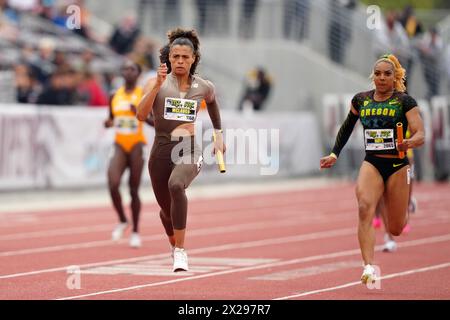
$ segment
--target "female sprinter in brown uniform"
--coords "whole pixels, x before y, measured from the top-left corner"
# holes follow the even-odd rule
[[[139,76],[141,72],[140,66],[132,61],[126,61],[122,68],[122,75],[125,81],[124,86],[120,87],[111,97],[110,101],[109,116],[105,123],[106,128],[114,126],[116,132],[115,136],[114,153],[110,161],[108,172],[108,181],[110,193],[114,207],[118,215],[120,223],[114,228],[112,235],[112,239],[116,241],[120,239],[128,225],[127,219],[125,215],[119,188],[122,175],[128,167],[130,171],[129,178],[129,184],[131,199],[131,206],[133,227],[133,231],[130,238],[129,246],[137,248],[141,246],[141,240],[138,231],[141,203],[138,193],[144,161],[143,154],[143,148],[146,143],[146,139],[143,132],[143,122],[136,120],[136,107],[143,95],[142,88],[136,85]],[[152,124],[150,120],[145,119],[147,123]]]
[[[200,59],[199,44],[198,36],[194,30],[176,29],[168,33],[170,51],[169,54],[170,74],[166,63],[162,63],[157,71],[157,78],[149,81],[145,94],[138,106],[137,116],[140,121],[146,119],[149,113],[153,112],[155,128],[155,139],[149,160],[149,171],[153,188],[157,201],[161,208],[160,217],[173,249],[173,271],[188,271],[188,261],[184,245],[187,215],[187,201],[185,190],[197,175],[202,164],[202,154],[194,139],[194,124],[201,101],[205,99],[210,117],[217,136],[214,150],[224,151],[220,115],[213,84],[195,75],[195,70]]]
[[[379,199],[383,197],[386,210],[387,228],[392,235],[400,235],[407,222],[407,213],[410,177],[408,158],[399,158],[399,151],[405,152],[410,148],[420,147],[424,142],[424,129],[423,124],[416,101],[405,92],[404,78],[406,73],[394,55],[384,55],[374,65],[372,77],[376,89],[366,92],[358,93],[352,100],[351,109],[347,118],[339,130],[334,147],[330,155],[320,159],[320,168],[329,168],[334,165],[340,152],[349,138],[359,117],[364,129],[366,156],[361,166],[357,182],[356,192],[359,214],[358,235],[364,266],[364,270],[360,280],[365,284],[374,282],[376,278],[375,270],[372,265],[374,256],[375,234],[372,222]],[[396,145],[396,125],[399,121],[403,124],[403,136],[409,125],[411,137]]]

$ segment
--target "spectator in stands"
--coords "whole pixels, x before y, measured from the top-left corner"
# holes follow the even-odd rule
[[[439,35],[437,30],[434,26],[425,35],[419,47],[420,56],[423,64],[423,69],[428,91],[427,92],[427,99],[428,99],[439,94],[440,84],[440,67],[441,60],[443,53],[443,44],[442,40]]]
[[[16,97],[17,102],[22,103],[36,103],[37,99],[39,95],[42,90],[42,88],[34,75],[26,63],[20,63],[14,66],[15,75]]]
[[[310,5],[310,0],[284,0],[284,30],[284,37],[288,39],[293,38],[298,40],[302,40],[307,36],[308,30],[309,17]]]
[[[52,18],[52,22],[56,25],[62,28],[66,28],[67,27],[66,25],[68,17],[67,11],[66,13],[67,7],[65,6],[60,6],[56,8],[54,14]]]
[[[406,66],[408,60],[411,56],[411,49],[408,37],[405,30],[401,24],[397,19],[397,15],[394,11],[390,11],[386,13],[386,18],[385,23],[381,25],[381,30],[376,30],[374,43],[375,47],[375,51],[374,53],[377,57],[381,55],[386,52],[389,52],[395,55],[399,60],[401,64]]]
[[[136,41],[134,45],[133,49],[127,56],[128,59],[135,62],[139,64],[142,70],[151,69],[155,66],[154,57],[155,43],[151,39],[147,37],[141,36]]]
[[[56,15],[57,11],[55,0],[40,0],[37,9],[39,16],[50,21],[54,21],[53,20]]]
[[[247,109],[247,106],[256,111],[262,110],[270,92],[271,88],[271,82],[270,78],[266,72],[262,67],[259,67],[249,72],[246,81],[244,94],[242,98],[239,106],[239,110]]]
[[[154,42],[150,39],[146,37],[140,37],[137,42],[132,52],[128,55],[128,59],[135,62],[140,65],[142,71],[140,76],[138,80],[138,86],[144,87],[148,80],[156,76],[155,65],[155,61],[154,56],[155,46]]]
[[[81,60],[79,68],[81,70],[84,72],[90,72],[92,69],[92,64],[94,60],[95,56],[95,54],[93,50],[88,47],[87,47],[85,48],[84,48],[81,54]]]
[[[245,38],[250,38],[254,36],[255,24],[255,12],[257,7],[259,3],[259,0],[243,0],[242,3],[240,22],[240,28],[241,36]]]
[[[33,71],[36,75],[40,83],[45,86],[51,74],[55,71],[56,67],[54,63],[55,41],[51,38],[42,38],[39,43],[38,54],[31,62],[31,67]]]
[[[62,50],[56,49],[54,53],[53,62],[53,63],[57,69],[63,68],[67,68],[66,69],[70,67],[70,65],[67,60],[66,53],[66,52]]]
[[[333,61],[340,64],[344,64],[345,54],[345,49],[351,38],[352,22],[352,13],[356,6],[356,0],[332,0],[330,4],[330,14],[328,40],[328,46],[330,58]]]
[[[0,0],[0,38],[6,39],[14,43],[17,40],[17,36],[19,32],[18,28],[19,18],[19,14],[13,9],[9,6],[7,0]]]
[[[51,75],[48,83],[45,87],[43,91],[39,96],[37,100],[37,104],[48,105],[73,105],[75,100],[75,91],[69,87],[69,83],[68,78],[70,75],[66,72],[68,71],[58,70]]]
[[[401,16],[400,15],[399,21],[405,30],[408,37],[412,49],[414,48],[420,35],[423,33],[423,28],[422,24],[415,15],[413,7],[409,5],[405,7],[405,8]],[[406,60],[406,65],[407,79],[412,73],[414,59],[414,55],[412,53]]]
[[[140,31],[136,23],[136,19],[134,15],[129,14],[124,17],[120,23],[116,28],[111,37],[109,43],[112,49],[119,54],[124,55],[132,51],[135,42],[137,38],[140,33]]]
[[[82,74],[82,79],[78,86],[77,92],[79,97],[78,104],[89,106],[108,106],[108,99],[102,87],[101,83],[99,79],[99,75],[96,75],[88,71],[84,71]]]

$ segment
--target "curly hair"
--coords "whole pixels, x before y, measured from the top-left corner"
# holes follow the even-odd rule
[[[200,42],[197,33],[194,29],[189,30],[178,28],[171,30],[167,33],[168,40],[169,38],[169,43],[160,50],[161,56],[160,54],[160,59],[161,59],[163,51],[169,49],[169,52],[167,52],[167,56],[162,57],[167,57],[168,61],[168,56],[171,48],[175,45],[186,45],[190,47],[193,51],[195,58],[194,62],[190,69],[190,74],[192,75],[194,74],[201,57],[199,47],[200,49]]]
[[[397,91],[401,92],[405,92],[406,90],[406,71],[402,66],[397,58],[397,57],[392,54],[388,54],[381,56],[381,58],[376,61],[373,70],[379,63],[384,62],[386,62],[392,65],[394,70],[394,75],[395,79],[394,86]],[[372,71],[370,78],[373,82],[374,78],[374,71]]]
[[[159,57],[160,61],[161,64],[165,63],[166,64],[168,69],[167,73],[170,73],[171,71],[171,66],[169,58],[170,50],[170,44],[166,44],[165,46],[160,49],[160,53]]]

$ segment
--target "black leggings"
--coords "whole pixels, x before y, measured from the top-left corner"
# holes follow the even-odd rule
[[[127,167],[129,168],[129,187],[131,198],[131,206],[133,226],[133,232],[138,232],[138,226],[141,206],[141,202],[138,193],[144,161],[143,156],[143,143],[138,143],[132,149],[130,153],[126,153],[119,145],[115,144],[114,147],[114,154],[111,159],[108,170],[108,181],[110,193],[113,203],[115,209],[121,222],[127,222],[123,207],[119,188],[122,175]]]
[[[168,236],[173,236],[173,229],[182,230],[186,228],[187,212],[187,199],[185,190],[199,173],[202,163],[202,158],[201,151],[194,141],[194,137],[188,137],[171,142],[170,137],[163,135],[157,135],[154,142],[148,166],[154,193],[157,201],[161,209],[160,216],[163,225]],[[183,150],[180,152],[174,152],[178,150]]]
[[[402,159],[396,158],[383,158],[374,156],[370,154],[366,154],[364,161],[371,163],[379,172],[382,177],[385,184],[390,176],[405,166],[409,164],[408,158],[406,157]]]

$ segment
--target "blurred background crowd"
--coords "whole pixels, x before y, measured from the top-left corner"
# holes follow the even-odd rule
[[[52,0],[0,0],[0,109],[12,105],[107,107],[111,93],[121,85],[120,68],[125,59],[130,59],[140,64],[143,70],[139,83],[143,86],[155,73],[155,68],[159,63],[159,48],[165,44],[167,30],[177,26],[195,28],[200,34],[202,58],[199,68],[200,75],[215,82],[222,109],[238,113],[255,114],[307,111],[315,115],[318,123],[324,118],[323,103],[325,94],[347,95],[370,89],[369,75],[374,62],[381,54],[394,53],[408,72],[408,92],[415,98],[433,105],[437,97],[448,97],[450,93],[450,1],[446,0],[314,0]],[[447,99],[439,122],[432,122],[433,137],[446,141],[437,148],[450,156],[450,113]],[[448,164],[441,177],[446,179],[450,170]],[[330,142],[321,137],[325,150]],[[337,126],[341,120],[337,116],[334,120]],[[335,132],[331,131],[329,139],[334,138]]]

